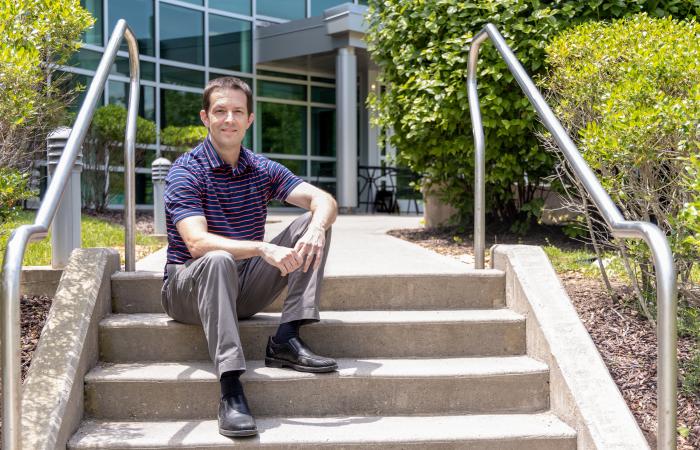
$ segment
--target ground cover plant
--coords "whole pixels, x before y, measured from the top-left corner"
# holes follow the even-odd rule
[[[98,215],[83,214],[81,223],[82,247],[86,248],[103,247],[115,248],[120,252],[122,263],[124,263],[124,228],[121,224],[122,213],[118,214]],[[46,239],[36,242],[32,242],[27,245],[23,265],[51,265],[51,245],[50,232]],[[152,220],[144,216],[138,218],[136,239],[137,251],[137,258],[145,256],[162,247],[164,244],[156,238],[147,235],[148,231],[146,220],[149,224]],[[0,255],[4,255],[7,240],[11,231],[23,224],[34,223],[35,211],[21,211],[14,220],[10,220],[0,225]],[[150,232],[152,232],[152,225],[150,225]]]
[[[528,72],[536,78],[545,72],[545,45],[561,31],[583,22],[623,17],[645,11],[654,16],[691,17],[700,13],[700,0],[644,1],[598,0],[582,1],[560,0],[547,1],[491,0],[477,2],[448,0],[370,0],[369,27],[367,35],[369,53],[381,69],[379,81],[387,87],[381,95],[370,97],[375,124],[392,131],[389,136],[398,153],[398,163],[405,164],[441,189],[447,201],[459,209],[459,220],[469,221],[472,215],[473,169],[473,145],[466,88],[467,56],[471,37],[489,22],[496,25]],[[541,148],[535,135],[537,124],[534,112],[491,44],[485,44],[481,50],[478,74],[480,99],[487,146],[486,157],[487,210],[495,216],[512,221],[521,226],[540,208],[541,202],[535,198],[535,191],[544,177],[551,174],[556,159]]]

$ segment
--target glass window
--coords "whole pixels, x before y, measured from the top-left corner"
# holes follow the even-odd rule
[[[368,1],[366,0],[358,0],[358,4],[363,5],[368,5]]]
[[[84,101],[86,96],[87,90],[93,78],[89,76],[62,72],[57,74],[59,78],[58,83],[65,83],[66,91],[73,90],[77,91],[74,99],[68,107],[68,112],[78,112]],[[103,93],[97,103],[97,107],[102,106],[104,95]]]
[[[203,87],[205,75],[204,72],[161,64],[160,69],[161,82],[165,83],[195,87]]]
[[[115,74],[119,74],[128,77],[130,76],[129,58],[117,56],[111,69],[110,73]],[[141,79],[155,81],[155,63],[144,61],[140,61],[140,73]]]
[[[257,10],[257,14],[262,15],[279,18],[292,20],[306,17],[305,10],[306,0],[286,0],[282,1],[276,0],[257,0],[256,4]]]
[[[155,121],[155,88],[150,86],[142,86],[140,88],[140,98],[138,115],[151,121]],[[120,105],[126,108],[128,107],[128,98],[130,87],[128,83],[117,81],[109,81],[108,87],[109,89],[109,94],[108,103]]]
[[[311,175],[314,177],[336,177],[336,161],[311,161]]]
[[[79,51],[72,54],[68,63],[69,66],[79,67],[85,69],[92,70],[96,70],[102,57],[102,53],[100,52],[89,50],[82,47]]]
[[[311,5],[311,12],[310,16],[318,16],[322,15],[325,10],[334,6],[348,2],[345,0],[312,0]]]
[[[209,72],[209,80],[211,80],[222,77],[231,76],[230,74],[224,74],[212,72]],[[238,78],[245,82],[250,86],[252,86],[254,82],[250,79],[245,77],[236,77]]]
[[[160,106],[161,110],[161,129],[171,125],[176,126],[201,125],[199,114],[202,104],[202,94],[196,93],[177,91],[166,89],[161,89],[161,102]]]
[[[256,119],[257,129],[258,151],[265,153],[296,154],[306,154],[306,107],[302,106],[258,102]]]
[[[154,4],[153,0],[111,0],[108,4],[108,12],[110,25],[109,29],[111,34],[118,20],[122,18],[125,19],[135,34],[139,43],[139,53],[153,56],[155,55],[154,22]],[[123,50],[127,50],[127,44],[123,42],[121,48]]]
[[[217,9],[245,15],[251,15],[251,0],[209,0],[209,8]]]
[[[258,75],[262,75],[274,77],[283,78],[293,79],[305,81],[307,80],[307,76],[305,75],[280,72],[260,69],[256,71]]]
[[[334,196],[336,196],[336,183],[334,182],[320,182],[316,183],[313,183],[314,185],[327,192]]]
[[[103,32],[102,28],[103,12],[103,4],[102,0],[81,0],[80,5],[90,12],[95,19],[93,26],[84,32],[84,42],[90,44],[99,45],[103,45]]]
[[[306,160],[298,160],[270,158],[288,168],[293,173],[298,176],[306,176]]]
[[[311,81],[320,82],[322,83],[335,84],[335,79],[329,78],[312,76],[311,79]]]
[[[204,0],[179,0],[188,3],[195,4],[193,5],[203,6],[204,4]]]
[[[204,64],[204,35],[203,12],[164,3],[160,3],[160,54],[161,58],[188,63],[202,65]]]
[[[252,58],[251,53],[252,31],[251,22],[210,14],[209,19],[209,62],[210,66],[237,71],[248,72],[252,72]]]
[[[311,110],[311,154],[317,156],[336,156],[336,122],[335,109],[327,108],[313,107]]]
[[[311,98],[313,102],[335,104],[335,88],[330,88],[313,86],[311,93]]]
[[[306,101],[306,91],[307,87],[304,85],[291,84],[268,81],[262,80],[258,80],[258,85],[257,83],[258,90],[257,92],[258,96],[265,97],[286,99]]]

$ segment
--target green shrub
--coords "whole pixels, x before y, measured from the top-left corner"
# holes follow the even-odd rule
[[[205,126],[201,126],[191,125],[189,126],[169,126],[161,131],[161,144],[174,147],[180,149],[186,149],[188,150],[197,145],[205,139],[208,132]]]
[[[604,187],[627,219],[654,222],[668,236],[679,277],[679,293],[682,308],[700,309],[700,278],[697,265],[700,255],[700,121],[700,25],[693,20],[685,22],[670,18],[656,19],[641,15],[610,23],[588,23],[572,29],[553,40],[547,48],[547,62],[551,69],[544,83],[555,101],[555,110],[579,147],[585,160],[598,175]],[[629,274],[635,285],[640,304],[651,318],[655,307],[653,261],[645,242],[629,240],[615,240],[597,224],[600,220],[595,210],[580,206],[580,211],[594,219],[589,231],[600,243],[622,252],[625,258],[629,257]],[[572,191],[574,204],[581,205],[586,195],[580,188]],[[697,311],[681,311],[681,317],[697,317]],[[576,186],[576,180],[565,176],[564,183]],[[680,331],[694,328],[682,322]]]
[[[86,10],[80,6],[80,0],[0,0],[0,166],[17,168],[23,171],[30,167],[34,159],[46,149],[43,145],[47,132],[59,124],[65,112],[65,106],[72,97],[73,92],[63,93],[61,83],[66,77],[59,76],[57,70],[79,48],[81,33],[95,21]]]
[[[673,15],[681,18],[700,12],[700,0],[647,1],[599,0],[579,1],[563,0],[547,1],[493,0],[476,2],[448,0],[370,0],[368,50],[381,70],[380,82],[388,87],[381,96],[369,98],[375,121],[381,127],[394,129],[390,141],[399,151],[399,162],[408,164],[414,171],[426,174],[431,181],[444,188],[446,199],[459,209],[462,221],[471,216],[473,200],[473,144],[466,87],[467,57],[471,37],[490,21],[496,25],[528,72],[535,77],[544,73],[545,44],[561,31],[584,21],[622,17],[642,11],[658,16]],[[521,209],[532,201],[535,189],[543,177],[551,174],[554,158],[540,148],[534,132],[536,124],[534,111],[491,44],[482,47],[478,72],[480,97],[487,147],[486,156],[487,210],[503,218],[524,217],[530,212]]]
[[[18,203],[29,198],[34,194],[29,187],[29,179],[28,174],[19,172],[13,169],[0,167],[0,225],[15,217],[18,210]]]

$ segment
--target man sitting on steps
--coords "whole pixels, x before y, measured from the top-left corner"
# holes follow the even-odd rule
[[[286,367],[305,372],[329,372],[337,369],[336,360],[314,354],[299,336],[299,326],[319,320],[320,289],[330,240],[330,228],[337,215],[337,204],[331,195],[303,181],[283,166],[240,146],[253,121],[251,88],[244,82],[232,76],[211,80],[205,88],[200,118],[208,130],[208,136],[201,144],[175,161],[166,179],[165,197],[168,247],[164,284],[162,290],[162,305],[168,315],[179,322],[203,325],[209,351],[222,386],[218,417],[220,433],[226,436],[245,436],[257,434],[257,428],[248,406],[239,378],[246,368],[237,320],[250,317],[268,306],[287,285],[288,291],[277,332],[268,339],[265,362],[267,367]],[[295,220],[269,243],[263,242],[267,203],[273,199],[285,201],[310,211]]]

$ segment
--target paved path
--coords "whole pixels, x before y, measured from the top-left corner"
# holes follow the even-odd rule
[[[333,227],[333,235],[326,268],[326,276],[381,274],[414,274],[463,273],[469,271],[471,267],[453,258],[440,255],[416,245],[386,234],[387,230],[405,228],[421,228],[421,217],[415,216],[369,215],[340,215]],[[288,214],[269,214],[266,229],[266,241],[276,235],[297,216]],[[165,263],[165,249],[162,249],[136,263],[137,270],[162,271]]]

